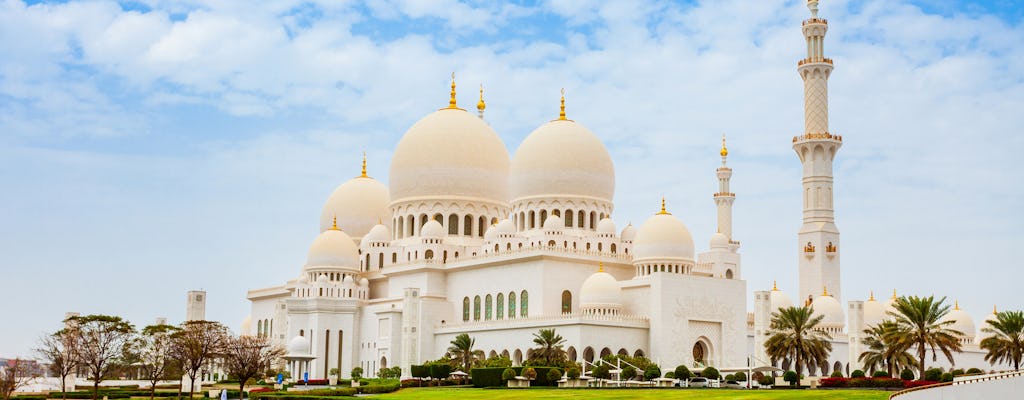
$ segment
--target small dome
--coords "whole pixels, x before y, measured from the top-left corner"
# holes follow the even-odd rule
[[[710,243],[710,248],[714,249],[725,248],[729,248],[729,240],[727,236],[723,233],[717,232],[712,237]]]
[[[992,336],[994,334],[984,332],[985,329],[991,329],[992,327],[989,321],[992,320],[997,320],[997,310],[994,308],[992,313],[988,314],[985,318],[983,323],[975,338],[975,343],[978,344],[985,338]]]
[[[357,239],[367,234],[378,221],[390,221],[391,213],[389,208],[390,198],[387,187],[378,181],[367,176],[359,176],[348,181],[337,187],[329,197],[322,209],[320,220],[320,231],[324,232],[332,228],[334,218],[337,218],[337,225],[351,236]]]
[[[500,234],[511,234],[515,233],[515,226],[513,222],[509,219],[503,219],[496,225],[492,229],[495,233]]]
[[[621,241],[634,241],[637,231],[635,227],[630,223],[621,231],[620,236]]]
[[[876,300],[872,297],[865,301],[863,307],[864,312],[863,315],[863,322],[866,327],[874,326],[890,318],[886,314],[886,305]]]
[[[973,319],[968,312],[959,308],[957,303],[954,308],[951,310],[943,317],[942,321],[954,321],[954,323],[946,326],[948,329],[952,329],[960,332],[964,335],[961,337],[973,338],[976,334],[976,328]]]
[[[359,252],[351,238],[345,233],[340,230],[334,229],[330,229],[320,234],[314,241],[309,250],[307,256],[307,267],[325,266],[338,267],[359,267]]]
[[[390,242],[391,238],[391,232],[385,225],[377,224],[364,236],[362,238],[360,246],[365,247],[372,243],[383,243]]]
[[[319,274],[316,279],[316,283],[322,285],[329,283],[329,279],[326,274]]]
[[[564,223],[562,218],[556,215],[553,215],[546,218],[543,226],[543,230],[548,231],[562,231],[564,228]]]
[[[614,309],[621,308],[621,289],[616,279],[608,273],[602,270],[593,274],[584,281],[580,293],[580,300],[581,308],[586,309]]]
[[[360,279],[359,284],[360,287],[367,287],[369,283],[369,280],[366,278],[364,277]]]
[[[617,229],[614,222],[609,218],[603,218],[598,224],[596,229],[597,233],[615,235]]]
[[[422,226],[420,236],[424,238],[442,238],[446,236],[446,233],[442,225],[438,221],[432,220]]]
[[[252,325],[252,318],[250,314],[242,320],[240,328],[240,335],[247,336],[251,335]]]
[[[646,259],[669,259],[692,262],[694,258],[694,243],[691,235],[684,223],[671,214],[665,213],[659,213],[646,220],[638,231],[633,244],[634,262]]]
[[[838,300],[830,295],[825,294],[819,296],[814,299],[811,305],[814,310],[814,316],[821,315],[825,315],[818,327],[841,327],[845,325],[845,319],[842,307]]]
[[[539,127],[524,139],[517,150],[511,162],[511,197],[514,201],[538,197],[574,197],[595,198],[610,202],[614,194],[615,176],[612,160],[605,146],[591,131],[576,122],[567,120],[554,120]]]
[[[290,341],[288,346],[288,350],[289,354],[296,355],[308,355],[310,352],[310,343],[305,337],[301,336],[294,336]]]
[[[510,161],[508,152],[500,137],[486,122],[465,110],[446,108],[429,114],[412,125],[398,143],[391,161],[389,185],[393,202],[399,202],[425,198],[438,199],[478,199],[501,204],[507,203],[509,196],[508,182]]]
[[[346,288],[350,288],[354,286],[355,284],[354,279],[352,276],[348,275],[344,275],[342,281],[342,286]]]
[[[769,303],[770,303],[771,312],[777,312],[781,308],[786,308],[793,307],[793,303],[789,296],[782,291],[777,289],[778,288],[774,288],[770,293]]]

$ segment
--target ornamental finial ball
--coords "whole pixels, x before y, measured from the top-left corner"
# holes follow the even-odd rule
[[[455,74],[456,73],[452,72],[451,77],[451,87],[449,104],[448,108],[453,109],[457,109],[456,96],[456,87]]]
[[[560,109],[559,120],[566,120],[565,105],[565,90],[563,87],[561,90],[561,102]]]
[[[723,132],[722,139],[722,146],[720,152],[721,157],[725,157],[728,155],[728,151],[726,145],[726,137],[724,133]]]

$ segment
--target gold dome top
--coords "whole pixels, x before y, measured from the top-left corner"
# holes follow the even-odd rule
[[[340,230],[337,225],[337,217],[335,216],[334,215],[332,223],[332,228],[331,226],[330,230]]]
[[[728,155],[728,151],[726,145],[726,138],[724,133],[723,132],[722,139],[722,146],[720,152],[721,157],[725,157]]]
[[[667,212],[665,203],[665,199],[666,198],[662,197],[661,202],[661,208],[657,215],[671,215],[671,213]]]
[[[559,120],[567,120],[565,110],[565,90],[563,87],[561,90],[561,100],[560,109]]]
[[[480,88],[480,95],[479,100],[477,104],[477,107],[478,111],[482,112],[485,110],[486,106],[483,96],[484,90],[483,91],[483,86],[481,83]]]

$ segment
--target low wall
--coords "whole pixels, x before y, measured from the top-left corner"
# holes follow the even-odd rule
[[[1006,399],[1019,398],[1024,391],[1024,372],[986,375],[962,380],[939,386],[920,388],[899,392],[890,396],[890,400],[971,400]]]

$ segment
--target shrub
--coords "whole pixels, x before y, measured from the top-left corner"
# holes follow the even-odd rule
[[[606,379],[610,379],[610,374],[609,369],[607,365],[602,364],[592,369],[591,376],[597,378]]]
[[[340,372],[341,371],[337,368],[331,368],[329,371],[329,376],[333,376],[335,377],[339,376]]]
[[[357,392],[361,394],[371,394],[390,393],[396,391],[401,388],[401,384],[398,382],[392,382],[394,383],[376,384],[371,384],[357,388]]]
[[[977,374],[982,374],[985,372],[977,368],[971,368],[966,371],[967,376],[968,375]]]
[[[881,370],[877,370],[879,371],[875,371],[872,375],[872,377],[877,378],[888,378],[890,377],[889,372]]]
[[[401,379],[400,384],[402,388],[413,387],[420,387],[422,383],[423,382],[419,379],[405,379],[407,380],[402,380]]]
[[[649,366],[644,372],[644,379],[649,381],[658,378],[660,378],[662,374],[660,368],[656,366]]]
[[[569,379],[578,379],[580,376],[580,369],[574,366],[574,367],[569,368],[567,371],[567,375]]]
[[[850,376],[852,378],[861,378],[865,377],[865,375],[864,371],[857,369],[852,372]]]
[[[841,388],[849,386],[849,379],[844,378],[840,377],[835,377],[831,378],[824,378],[819,381],[820,385],[823,387]]]
[[[11,396],[10,399],[15,400],[46,400],[47,396],[43,395],[18,395],[16,396]]]
[[[937,381],[941,380],[943,372],[940,368],[933,368],[926,370],[922,379],[930,381]]]
[[[344,396],[354,396],[358,391],[354,388],[342,388],[340,389],[327,389],[303,391],[283,392],[279,391],[271,392],[258,392],[254,393],[250,392],[250,400],[307,400],[324,399],[329,400],[335,397]]]
[[[528,379],[531,380],[535,380],[537,377],[537,371],[532,367],[528,367],[521,371],[523,377]]]
[[[758,380],[758,383],[762,386],[769,386],[774,385],[775,381],[775,379],[771,376],[764,376]]]
[[[835,378],[842,378],[843,376],[842,372],[838,370],[835,371],[834,370],[830,376],[830,377]]]
[[[738,381],[746,381],[747,379],[747,377],[745,373],[741,371],[734,374],[734,379]]]
[[[952,382],[954,377],[955,376],[951,373],[944,373],[940,375],[940,381],[943,382]]]
[[[354,380],[358,381],[362,376],[363,372],[363,368],[359,367],[356,367],[352,369],[350,373],[352,380]]]
[[[904,384],[903,380],[884,377],[879,377],[877,378],[853,378],[848,381],[848,387],[867,388],[902,388]]]
[[[914,380],[915,376],[913,371],[911,369],[907,368],[900,373],[900,379],[905,380]]]
[[[721,377],[720,372],[716,369],[712,367],[707,367],[701,371],[701,376],[710,379],[718,379]]]
[[[622,369],[621,375],[623,379],[627,380],[631,380],[637,376],[637,371],[634,367],[630,366],[626,366],[626,367]]]
[[[914,388],[924,386],[932,385],[937,383],[939,382],[921,380],[918,380],[914,381],[908,381],[904,382],[904,388],[908,389],[910,388]]]
[[[949,372],[955,377],[956,376],[964,375],[965,373],[966,372],[962,369],[954,369]]]
[[[502,372],[501,376],[502,380],[506,380],[505,381],[513,379],[516,377],[516,372],[511,368],[507,368]],[[476,379],[473,380],[476,381]]]
[[[422,365],[412,365],[410,368],[411,376],[418,378],[430,378],[430,371],[428,366]]]
[[[729,381],[737,380],[735,378],[735,375],[731,374],[729,374],[724,377],[724,380]]]
[[[482,367],[512,367],[512,362],[509,357],[498,355],[496,356],[490,357],[484,360]]]
[[[553,381],[557,381],[560,380],[562,376],[562,372],[558,369],[556,368],[552,368],[552,369],[548,371],[547,376],[549,382]]]
[[[693,376],[691,372],[685,365],[679,365],[674,369],[674,374],[677,379],[681,379],[686,380]]]
[[[790,371],[786,371],[783,375],[783,378],[785,381],[790,383],[790,385],[795,385],[797,384],[799,380],[797,375],[795,371],[789,370]]]
[[[431,378],[438,379],[445,379],[451,374],[452,370],[451,366],[447,364],[434,363],[429,366],[429,374]]]

